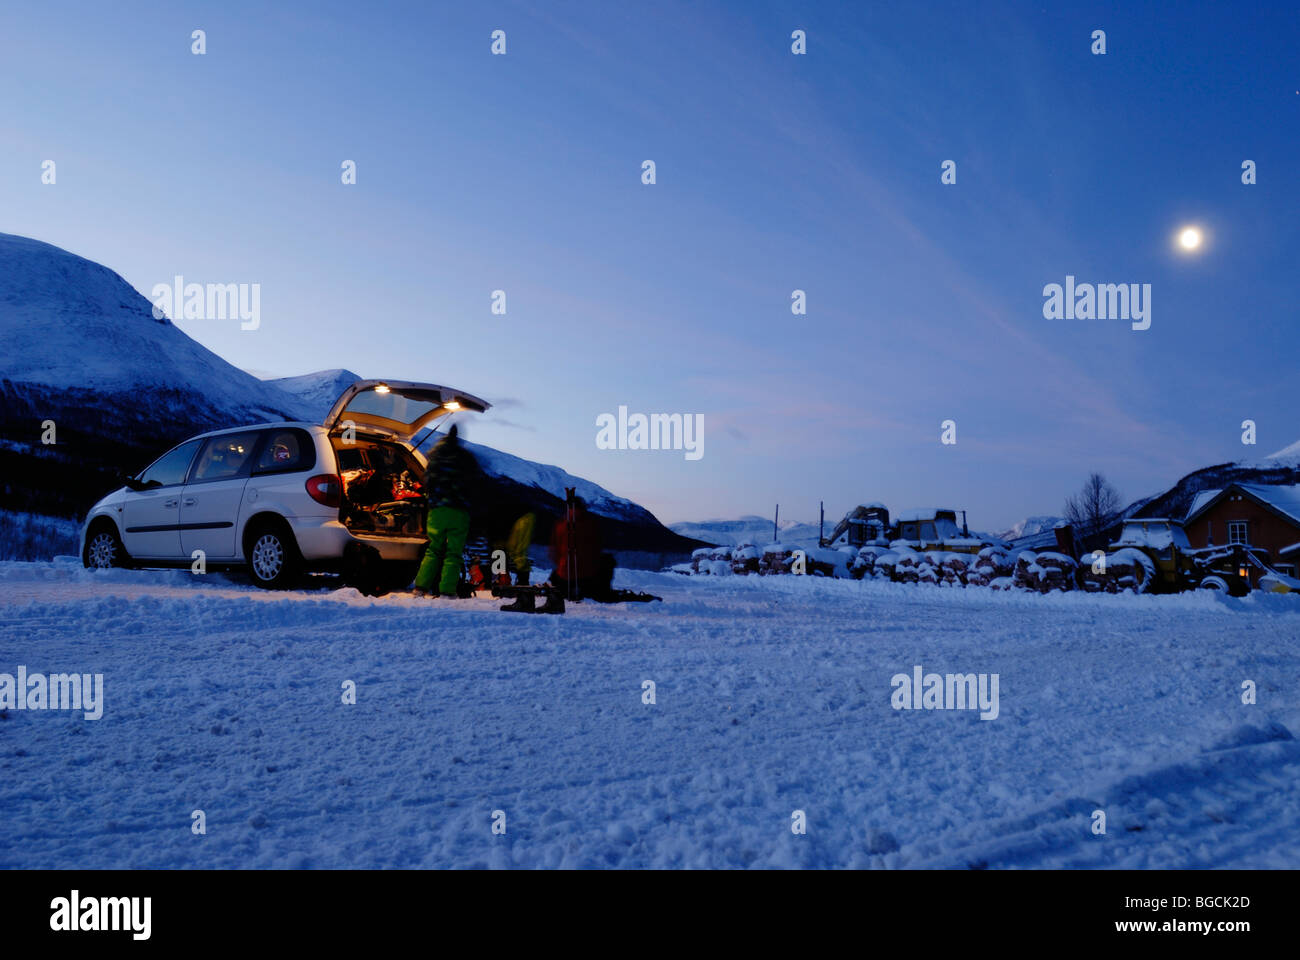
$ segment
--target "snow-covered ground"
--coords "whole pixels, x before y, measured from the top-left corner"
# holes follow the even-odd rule
[[[437,866],[1300,867],[1300,743],[1289,735],[1300,728],[1300,605],[1291,597],[1037,595],[793,577],[692,578],[620,571],[619,583],[663,594],[665,604],[573,607],[564,617],[503,615],[490,600],[421,602],[403,594],[368,600],[351,590],[268,593],[213,573],[115,571],[93,574],[62,561],[0,564],[0,671],[103,673],[103,719],[56,711],[0,712],[0,867],[433,867]],[[890,679],[920,663],[925,671],[999,674],[999,717],[985,722],[972,711],[892,710]],[[806,811],[807,835],[791,833],[792,811]],[[1106,811],[1107,834],[1093,836],[1091,814]],[[205,811],[207,835],[191,833],[193,810]],[[1241,704],[1244,680],[1256,684],[1258,704]],[[356,705],[340,702],[345,680],[357,683]],[[656,704],[642,703],[644,680],[656,682]],[[495,810],[505,812],[505,835],[492,834]]]

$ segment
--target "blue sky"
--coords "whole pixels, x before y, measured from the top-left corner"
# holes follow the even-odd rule
[[[1293,4],[752,3],[338,4],[50,3],[0,8],[0,229],[48,241],[114,268],[144,294],[179,273],[192,282],[261,283],[261,329],[220,321],[181,322],[182,329],[241,368],[282,376],[343,365],[364,375],[447,382],[503,403],[467,429],[472,439],[571,470],[641,502],[666,521],[756,513],[815,519],[819,499],[832,517],[859,501],[966,508],[973,527],[996,530],[1028,514],[1054,513],[1092,468],[1107,473],[1127,500],[1151,493],[1204,464],[1261,455],[1300,439],[1296,312],[1300,7]],[[1086,282],[1152,284],[1152,328],[1138,333],[1121,320],[1044,320],[1042,288],[1070,274]],[[704,414],[706,454],[597,450],[595,418],[623,404],[633,411]],[[1196,257],[1175,253],[1170,238],[1184,222],[1202,225],[1209,241]],[[1257,421],[1259,446],[1242,447],[1240,422]],[[791,316],[793,289],[807,291],[808,316]],[[506,30],[507,55],[489,54],[492,30]],[[490,314],[492,290],[506,290],[507,316]],[[1092,30],[1107,31],[1107,55],[1090,54]],[[794,28],[807,31],[808,54],[789,52]],[[340,184],[341,161],[357,162],[357,185]],[[207,55],[190,54],[194,28],[207,31]],[[957,444],[940,444],[942,420],[957,421]],[[957,161],[957,184],[940,184],[941,162]],[[40,184],[44,159],[57,161],[57,185]],[[1240,183],[1244,159],[1257,162],[1257,185]],[[645,159],[657,163],[657,184],[640,183]]]

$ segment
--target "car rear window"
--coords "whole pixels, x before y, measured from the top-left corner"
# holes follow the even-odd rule
[[[404,395],[396,389],[382,393],[372,389],[361,392],[353,397],[344,411],[344,418],[349,413],[374,416],[405,424],[411,424],[442,405],[439,401],[424,395]]]
[[[286,428],[267,432],[253,469],[254,474],[261,474],[298,471],[311,469],[315,464],[315,447],[310,437],[305,431],[295,428]]]

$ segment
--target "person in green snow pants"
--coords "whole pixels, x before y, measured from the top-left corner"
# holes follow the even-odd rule
[[[428,543],[414,583],[416,594],[431,594],[449,598],[457,598],[457,586],[461,575],[463,551],[469,530],[469,486],[474,482],[477,465],[473,457],[459,442],[457,427],[452,424],[446,436],[439,440],[431,452],[425,479],[425,493],[428,501],[427,522]]]
[[[452,507],[435,507],[428,510],[427,523],[428,544],[414,582],[415,589],[427,592],[435,592],[443,596],[455,596],[461,570],[463,549],[468,535],[470,519],[467,511]]]

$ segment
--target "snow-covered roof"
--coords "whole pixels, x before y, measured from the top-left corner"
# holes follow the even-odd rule
[[[945,508],[938,508],[931,507],[927,508],[920,508],[901,512],[896,519],[907,522],[931,520],[935,519],[939,511]]]
[[[1131,518],[1126,520],[1116,544],[1123,545],[1146,546],[1156,549],[1164,549],[1173,544],[1185,549],[1190,547],[1184,528],[1181,523],[1163,518]]]
[[[1210,490],[1205,490],[1197,493],[1187,513],[1187,519],[1189,520],[1198,513],[1212,500],[1222,493],[1222,489],[1214,489]]]
[[[1300,485],[1280,485],[1236,484],[1251,495],[1271,506],[1300,525]]]
[[[1221,490],[1213,491],[1204,491],[1197,495],[1187,516],[1188,522],[1206,509],[1222,495],[1230,490],[1239,490],[1283,515],[1300,527],[1300,485],[1273,485],[1242,483],[1233,483]]]

